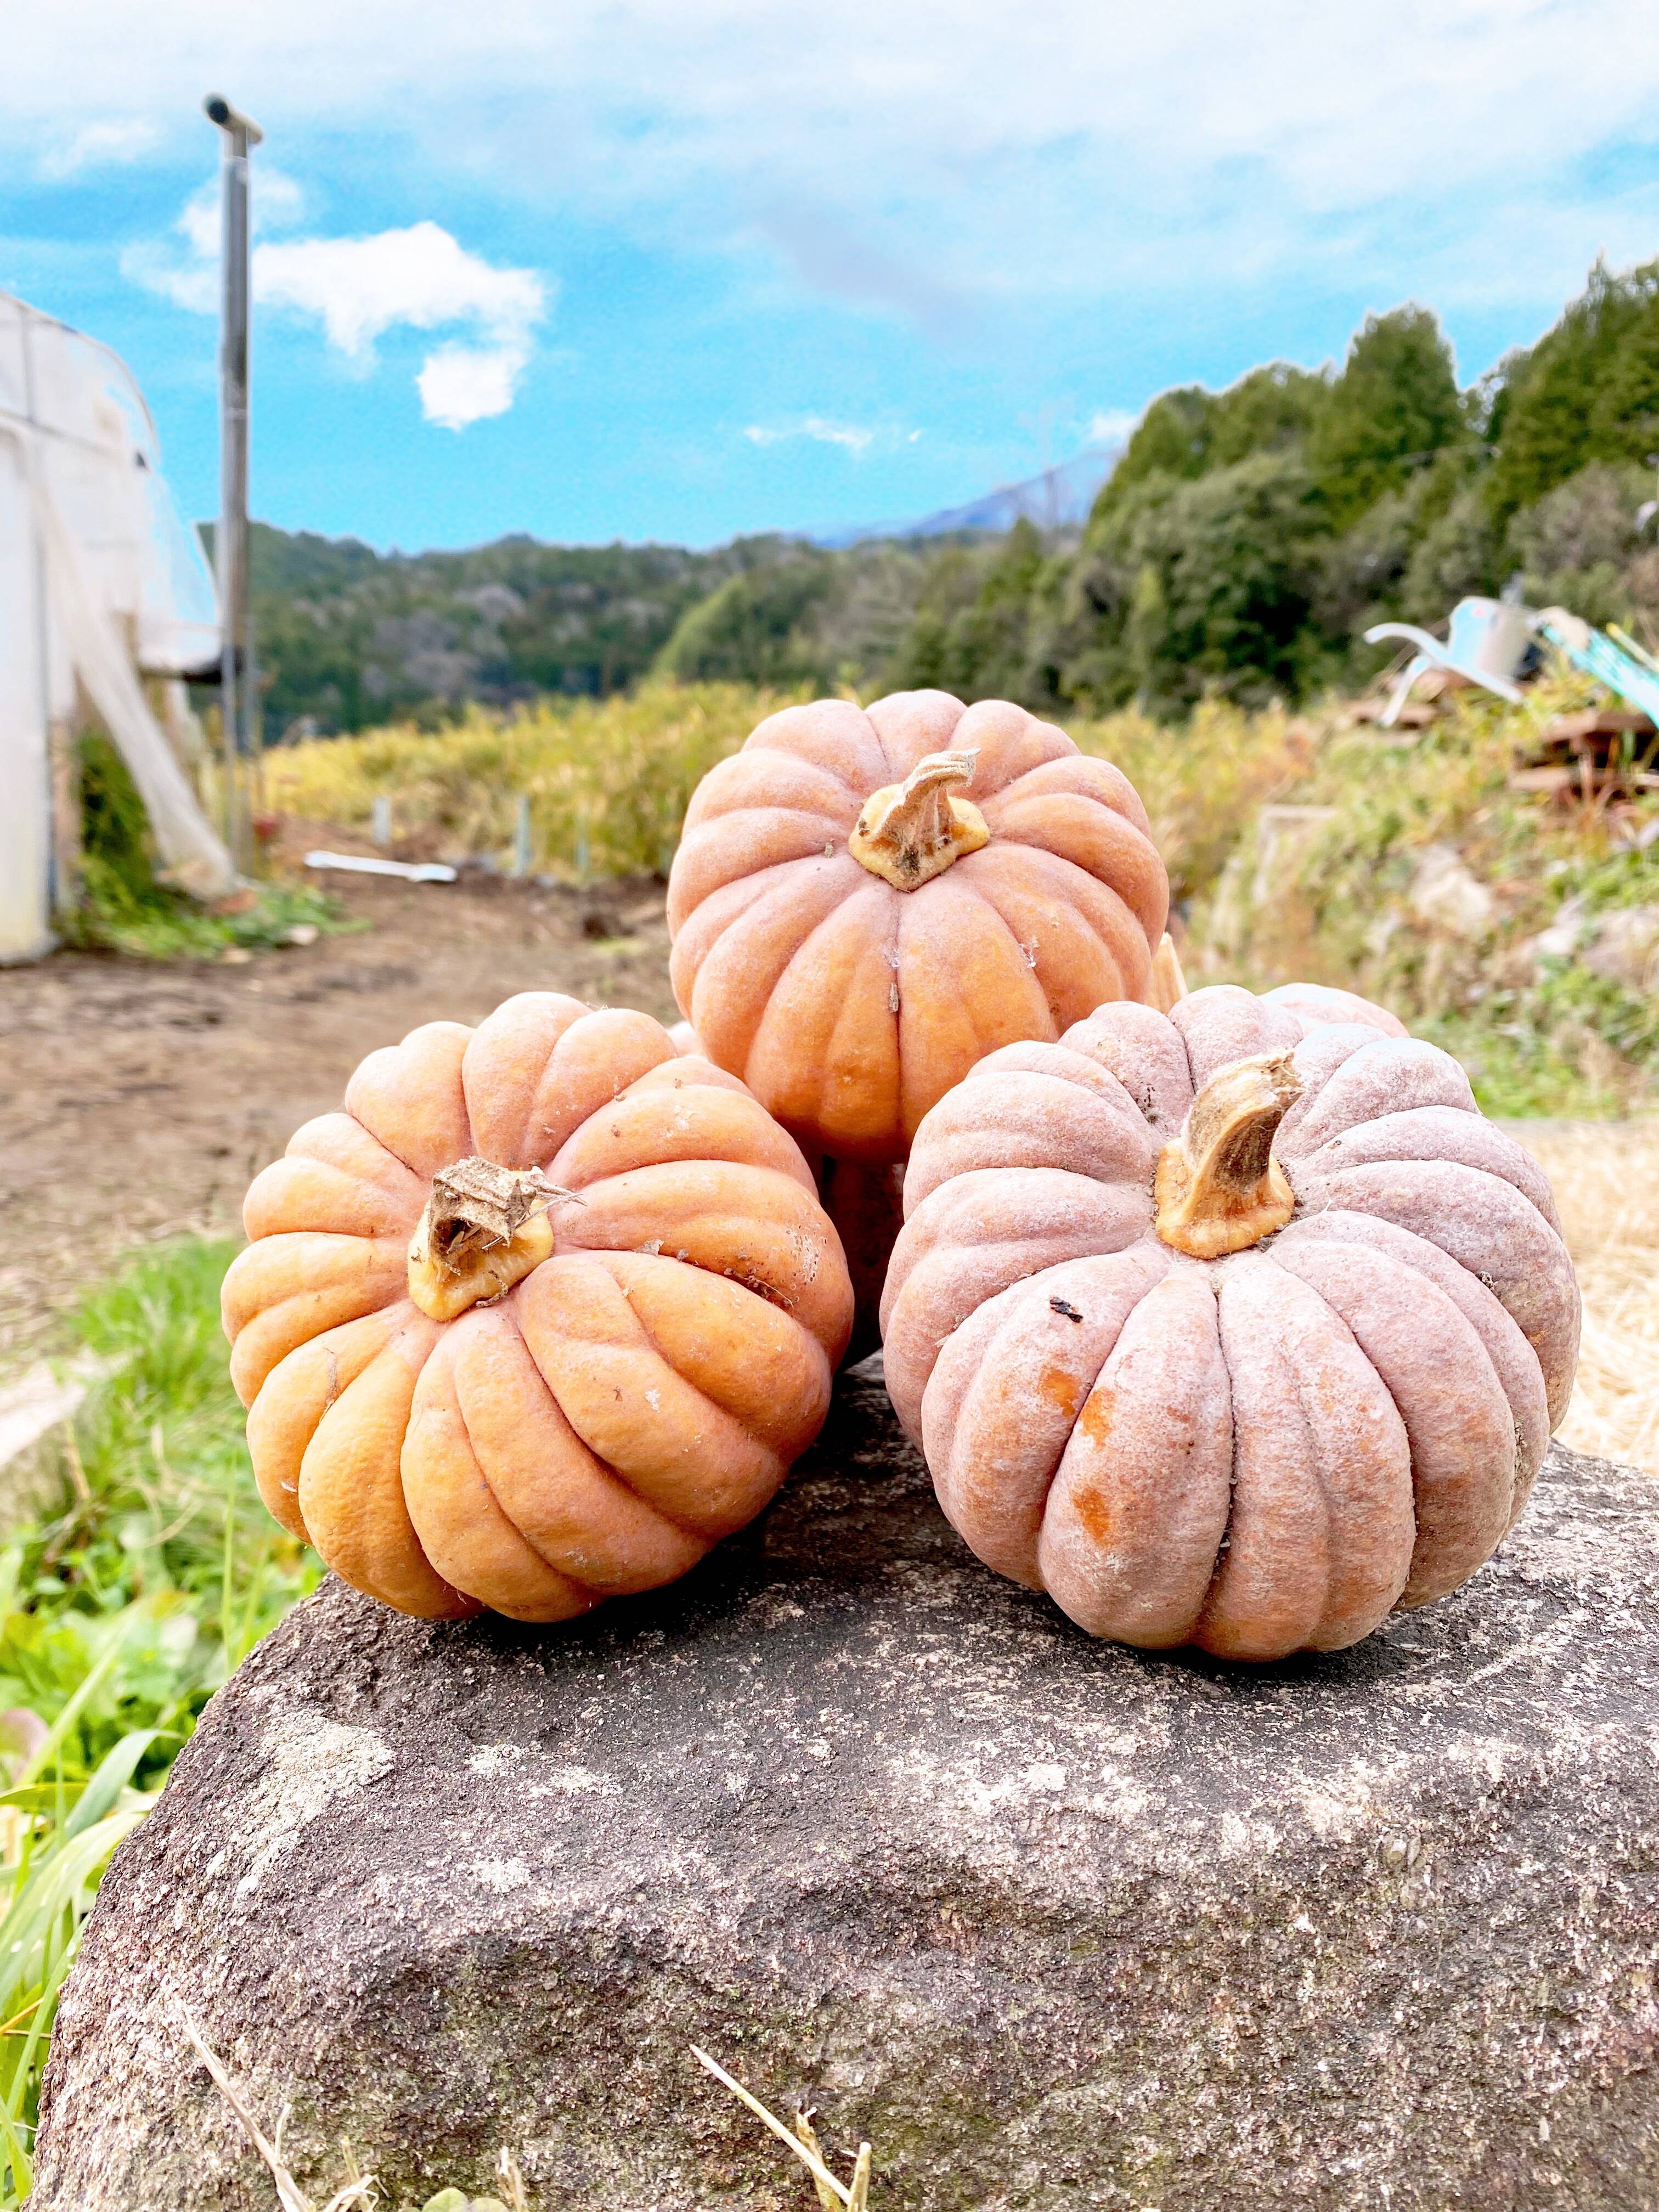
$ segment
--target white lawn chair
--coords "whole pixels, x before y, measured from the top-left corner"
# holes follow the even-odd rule
[[[1383,623],[1364,633],[1368,644],[1396,638],[1417,645],[1419,651],[1401,676],[1381,720],[1382,726],[1392,728],[1413,686],[1421,676],[1436,667],[1456,674],[1515,704],[1522,696],[1516,680],[1532,643],[1531,619],[1524,607],[1486,598],[1470,597],[1461,601],[1450,615],[1449,638],[1443,643],[1416,625]]]

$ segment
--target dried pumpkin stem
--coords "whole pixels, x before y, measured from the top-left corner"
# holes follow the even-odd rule
[[[1290,1052],[1244,1060],[1220,1069],[1200,1087],[1188,1114],[1182,1134],[1160,1152],[1155,1179],[1155,1225],[1158,1237],[1173,1249],[1205,1260],[1246,1249],[1288,1223],[1294,1210],[1294,1194],[1271,1149],[1279,1122],[1302,1091]]]
[[[977,757],[975,750],[942,750],[921,760],[902,783],[879,788],[866,800],[848,842],[848,849],[864,867],[903,891],[914,890],[944,872],[965,854],[980,849],[989,842],[990,832],[979,810],[967,800],[951,796],[951,786],[970,782]]]
[[[575,1194],[549,1182],[538,1170],[512,1170],[475,1156],[460,1160],[434,1175],[429,1198],[408,1250],[409,1295],[420,1310],[436,1320],[451,1320],[477,1303],[504,1293],[553,1253],[553,1231],[545,1210],[556,1199],[581,1203]]]
[[[1152,963],[1143,1002],[1166,1015],[1188,994],[1188,988],[1172,938],[1166,930],[1162,937]]]

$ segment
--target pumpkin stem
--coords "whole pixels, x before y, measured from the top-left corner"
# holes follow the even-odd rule
[[[555,1199],[582,1203],[574,1194],[550,1182],[538,1170],[512,1170],[473,1155],[434,1174],[428,1201],[408,1249],[409,1295],[419,1309],[435,1320],[449,1321],[482,1300],[501,1296],[553,1253],[553,1235],[545,1208]]]
[[[1166,1015],[1188,994],[1188,989],[1172,938],[1165,931],[1154,957],[1143,1003]]]
[[[1159,1238],[1174,1249],[1203,1260],[1249,1248],[1291,1220],[1295,1202],[1290,1184],[1271,1150],[1279,1123],[1303,1089],[1288,1051],[1236,1062],[1218,1071],[1200,1087],[1189,1109],[1180,1137],[1163,1147],[1155,1178],[1155,1226]]]
[[[950,786],[970,781],[977,758],[976,750],[965,749],[931,754],[920,760],[902,783],[879,788],[866,800],[848,841],[848,851],[866,869],[902,890],[912,890],[944,872],[963,854],[981,848],[991,835],[978,809],[969,801],[950,796]]]

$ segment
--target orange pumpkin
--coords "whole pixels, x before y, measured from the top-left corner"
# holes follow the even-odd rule
[[[819,1200],[834,1225],[846,1256],[854,1295],[854,1320],[846,1358],[850,1364],[860,1360],[880,1346],[879,1308],[895,1242],[902,1224],[902,1166],[871,1168],[821,1155],[816,1166]]]
[[[923,1447],[944,1510],[978,1555],[1006,1576],[1047,1591],[1089,1632],[1151,1648],[1192,1643],[1217,1654],[1259,1660],[1353,1643],[1397,1607],[1419,1606],[1455,1588],[1487,1558],[1518,1515],[1572,1386],[1579,1298],[1547,1179],[1528,1155],[1481,1116],[1457,1062],[1350,994],[1297,988],[1256,998],[1225,986],[1196,992],[1165,1016],[1143,1006],[1107,1006],[1053,1045],[1014,1045],[985,1059],[917,1132],[883,1309],[887,1383],[904,1425]]]
[[[836,1231],[846,1260],[854,1296],[854,1323],[844,1357],[848,1364],[859,1361],[880,1345],[878,1311],[888,1264],[902,1219],[902,1167],[896,1165],[872,1169],[818,1155],[815,1164],[818,1197]],[[702,1055],[702,1048],[690,1023],[681,1021],[667,1031],[678,1054]]]
[[[1169,886],[1139,799],[1120,770],[1082,753],[1062,731],[1003,701],[964,706],[942,691],[893,695],[865,709],[839,699],[786,709],[760,724],[739,752],[714,769],[694,795],[668,887],[673,989],[712,1059],[737,1074],[808,1148],[874,1168],[902,1161],[922,1116],[984,1054],[1018,1038],[1051,1039],[1103,1000],[1143,995],[1166,919]]]
[[[511,999],[477,1028],[434,1022],[365,1060],[348,1085],[344,1109],[307,1124],[248,1191],[244,1219],[252,1242],[226,1276],[222,1305],[257,1480],[270,1511],[353,1585],[407,1613],[452,1617],[487,1607],[526,1620],[558,1620],[675,1578],[764,1505],[821,1424],[853,1313],[846,1264],[799,1149],[738,1081],[700,1058],[677,1056],[666,1032],[647,1016],[535,992]]]

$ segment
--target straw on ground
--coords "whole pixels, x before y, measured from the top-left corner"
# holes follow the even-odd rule
[[[797,2112],[793,2131],[707,2052],[695,2044],[690,2047],[697,2061],[747,2106],[810,2171],[822,2212],[866,2212],[871,2175],[872,2146],[866,2141],[860,2144],[850,2185],[841,2182],[828,2167],[808,2113]]]
[[[1516,1122],[1505,1125],[1549,1174],[1583,1297],[1584,1324],[1577,1377],[1560,1440],[1578,1451],[1631,1463],[1659,1474],[1659,1120],[1643,1118],[1620,1122]]]

